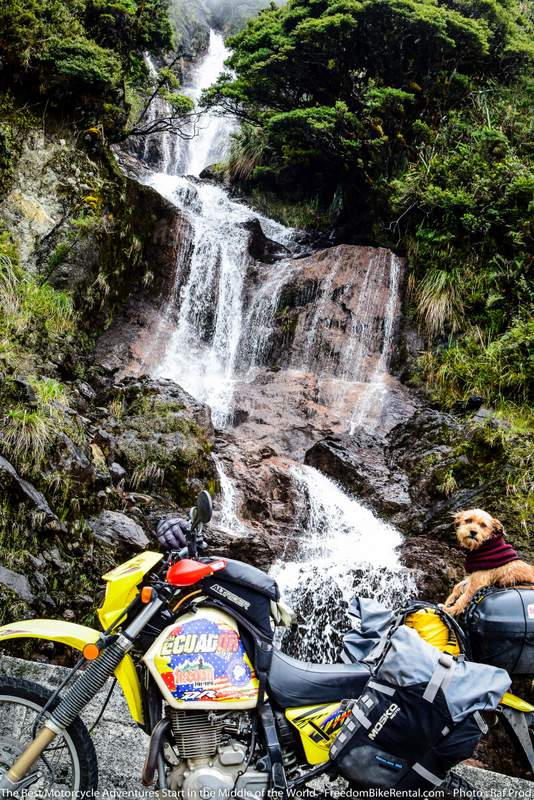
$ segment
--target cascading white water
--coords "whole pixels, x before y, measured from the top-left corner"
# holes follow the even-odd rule
[[[218,511],[218,519],[219,527],[230,535],[243,531],[243,526],[237,515],[237,495],[235,485],[226,473],[224,468],[219,458],[215,455],[214,459],[216,466],[221,492],[221,502]]]
[[[235,126],[235,122],[227,118],[211,114],[203,114],[201,118],[193,123],[198,134],[195,138],[185,142],[177,161],[176,172],[180,174],[198,176],[205,167],[223,160],[227,152],[229,140],[229,134]],[[183,88],[183,93],[191,98],[198,104],[203,90],[212,85],[217,79],[223,68],[225,60],[229,54],[221,33],[211,30],[208,51],[192,70]]]
[[[210,406],[215,427],[223,428],[232,423],[236,382],[252,380],[256,369],[263,363],[275,325],[281,292],[291,280],[294,263],[290,257],[271,266],[258,265],[254,280],[250,280],[249,232],[244,224],[256,217],[267,235],[294,253],[300,249],[294,231],[253,212],[231,198],[222,186],[192,178],[225,153],[234,122],[217,116],[201,119],[195,139],[180,142],[163,165],[161,173],[153,173],[148,182],[180,209],[190,225],[191,238],[181,245],[176,266],[175,282],[163,314],[171,324],[172,332],[155,374],[173,379],[193,395]],[[307,621],[290,645],[298,656],[319,659],[336,656],[340,630],[346,625],[345,606],[354,592],[364,592],[390,603],[412,591],[411,576],[401,568],[395,551],[401,535],[376,517],[324,475],[309,467],[295,466],[292,472],[294,493],[304,498],[306,511],[295,527],[300,545],[295,561],[277,563],[274,569],[287,599],[296,605]],[[380,263],[371,262],[359,292],[358,304],[342,362],[344,382],[369,379],[362,371],[370,346],[379,354],[371,380],[377,386],[387,368],[392,346],[399,280],[394,258],[389,265],[380,254]],[[322,372],[326,364],[319,362],[324,311],[331,298],[336,265],[317,292],[317,307],[307,323],[305,348],[294,368]],[[220,75],[227,54],[221,34],[211,31],[209,50],[192,72],[183,90],[195,99]],[[219,461],[217,465],[223,497],[218,521],[222,529],[238,533],[243,527],[237,515],[237,489]],[[374,277],[378,269],[390,269],[389,299],[385,310]]]
[[[181,141],[173,163],[165,162],[163,172],[151,174],[149,183],[184,212],[191,225],[193,239],[179,252],[174,290],[171,294],[167,315],[177,317],[173,332],[156,374],[174,379],[196,398],[211,405],[214,424],[223,428],[231,420],[233,388],[237,371],[236,361],[242,339],[244,310],[243,305],[244,284],[250,259],[247,248],[249,233],[243,225],[253,217],[249,208],[231,199],[222,186],[190,180],[186,175],[196,175],[225,152],[235,122],[227,118],[203,115],[194,139]],[[228,53],[221,34],[211,30],[209,50],[193,70],[183,90],[197,102],[203,90],[213,83],[222,70]],[[282,243],[291,241],[292,231],[256,214],[262,222],[264,229]]]
[[[183,254],[177,266],[173,302],[177,301],[179,308],[177,321],[164,357],[157,370],[158,375],[172,378],[198,399],[210,405],[214,424],[218,427],[223,427],[231,421],[233,389],[238,371],[236,362],[243,337],[245,311],[243,301],[244,285],[250,260],[247,249],[249,234],[244,225],[252,216],[247,207],[230,199],[223,187],[209,183],[191,182],[188,178],[154,174],[150,183],[162,194],[181,207],[191,222],[193,238],[188,244],[188,256]],[[277,239],[287,241],[290,237],[290,231],[270,220],[269,230],[280,234]]]
[[[177,282],[179,286],[179,316],[165,356],[157,373],[174,379],[199,400],[210,403],[215,426],[222,427],[229,421],[236,359],[241,334],[243,281],[246,271],[248,232],[238,224],[249,218],[249,212],[230,201],[222,188],[209,184],[197,184],[195,198],[198,211],[194,218],[190,260],[184,260],[177,271]],[[182,179],[184,188],[189,188],[186,179]]]
[[[283,555],[272,569],[285,599],[296,611],[300,620],[298,635],[291,637],[290,647],[292,655],[313,661],[320,655],[335,661],[339,654],[340,636],[347,629],[346,610],[351,598],[358,594],[373,597],[387,605],[393,606],[413,593],[415,586],[410,572],[401,566],[396,549],[403,539],[398,531],[380,520],[368,509],[342,491],[334,482],[312,467],[300,465],[293,470],[296,491],[302,494],[306,500],[306,512],[299,535],[303,541],[296,560],[286,562]]]

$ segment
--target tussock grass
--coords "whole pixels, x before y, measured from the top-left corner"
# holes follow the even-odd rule
[[[67,413],[67,394],[64,386],[56,380],[49,378],[32,378],[29,382],[35,392],[36,402],[31,405],[18,402],[0,417],[0,440],[6,452],[19,468],[26,469],[38,466],[57,437],[58,432],[63,431],[73,433],[71,421]]]
[[[131,481],[132,489],[137,490],[144,488],[149,489],[155,489],[162,484],[165,476],[165,470],[154,462],[148,462],[139,466],[134,470]]]
[[[534,402],[534,318],[518,318],[501,336],[492,339],[474,326],[468,333],[459,338],[450,337],[446,347],[424,354],[419,360],[419,369],[435,397],[446,406],[450,407],[474,394],[481,396],[487,404],[498,407],[510,403],[527,410]]]
[[[52,338],[57,339],[75,330],[74,315],[72,301],[68,294],[56,290],[48,284],[41,281],[37,275],[24,273],[19,264],[16,249],[5,234],[0,236],[0,305],[2,309],[0,320],[0,332],[4,338],[19,339],[29,332],[41,329]]]
[[[53,420],[46,412],[40,409],[31,410],[20,404],[7,412],[0,421],[0,431],[5,449],[18,463],[30,454],[35,462],[39,462],[55,436]]]
[[[461,276],[458,269],[446,270],[435,267],[431,269],[425,274],[416,291],[416,302],[418,314],[428,331],[432,334],[442,333],[448,324],[454,332],[460,329],[463,319],[463,306],[461,296]]]
[[[268,137],[266,131],[258,126],[245,123],[236,134],[232,136],[230,151],[227,164],[227,171],[232,181],[246,181],[252,174],[255,168],[261,164],[267,144]]]
[[[68,410],[68,397],[65,387],[54,378],[39,375],[49,347],[59,350],[67,338],[74,334],[76,322],[71,298],[65,293],[57,291],[38,276],[24,271],[19,262],[17,248],[6,234],[0,234],[0,364],[7,373],[2,389],[2,407],[0,411],[0,443],[6,454],[23,473],[37,469],[61,430],[76,435]],[[35,394],[35,399],[21,398],[10,376],[27,382]]]

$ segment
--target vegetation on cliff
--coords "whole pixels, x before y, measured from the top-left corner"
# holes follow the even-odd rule
[[[0,6],[0,409],[0,559],[3,569],[0,582],[1,622],[37,613],[74,613],[81,619],[93,610],[100,575],[125,553],[139,524],[151,529],[150,515],[158,503],[164,510],[192,502],[199,482],[214,485],[209,415],[183,393],[176,397],[165,385],[139,383],[110,390],[114,377],[95,365],[91,352],[97,334],[106,328],[135,288],[159,290],[176,242],[176,210],[152,190],[124,177],[107,142],[124,138],[141,118],[148,94],[175,92],[176,119],[187,114],[192,104],[177,93],[177,77],[172,71],[161,69],[156,86],[151,84],[143,56],[146,50],[162,60],[173,46],[173,23],[167,18],[167,0],[30,0],[8,0]],[[125,540],[103,541],[98,535],[100,515],[118,514],[116,529],[125,533]],[[136,409],[137,430],[121,399],[121,390]],[[192,43],[181,39],[173,60]]]
[[[80,124],[101,129],[111,140],[120,140],[132,134],[143,115],[143,93],[149,81],[148,71],[143,57],[145,53],[160,54],[170,51],[174,44],[173,30],[168,14],[168,0],[51,0],[6,0],[0,9],[0,51],[3,69],[0,75],[0,83],[33,103],[43,101],[49,109],[75,114]],[[175,94],[176,81],[171,73],[162,73],[158,90],[167,97],[172,96],[176,127],[191,110],[190,100]]]

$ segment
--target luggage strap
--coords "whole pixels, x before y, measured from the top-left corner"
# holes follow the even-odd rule
[[[263,702],[258,708],[259,717],[265,737],[265,742],[270,761],[272,786],[275,791],[286,797],[288,789],[284,766],[282,753],[278,736],[274,715],[271,707],[268,702]]]
[[[414,771],[430,783],[437,787],[443,783],[443,778],[436,775],[429,770],[418,762],[415,762],[412,767],[413,771]]]
[[[456,665],[454,658],[450,654],[442,653],[439,658],[429,681],[423,695],[423,699],[431,703],[433,703],[440,689],[444,691],[452,679]]]

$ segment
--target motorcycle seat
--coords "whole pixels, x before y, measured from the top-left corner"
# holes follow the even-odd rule
[[[268,691],[273,700],[283,708],[297,707],[358,698],[361,694],[370,675],[368,668],[361,663],[343,664],[316,664],[299,661],[279,651],[274,651],[268,678]]]

